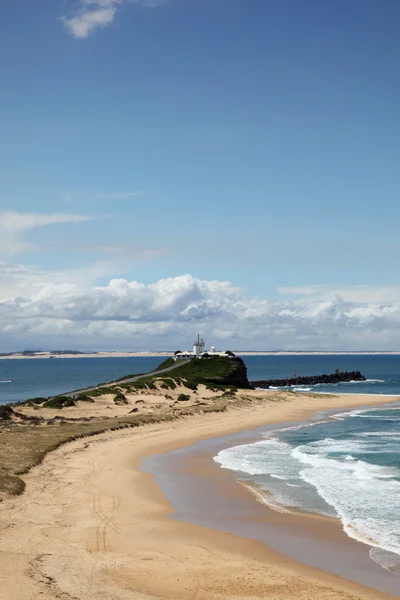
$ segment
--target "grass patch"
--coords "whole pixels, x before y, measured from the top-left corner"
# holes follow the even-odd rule
[[[162,383],[161,383],[160,387],[164,389],[176,389],[176,384],[174,380],[170,378],[161,379]]]
[[[73,398],[71,398],[67,396],[58,396],[46,401],[43,405],[43,407],[47,408],[60,409],[67,407],[75,406],[77,404],[76,403]]]
[[[191,399],[190,395],[181,393],[181,394],[178,395],[177,400],[178,401],[187,401]]]
[[[129,404],[128,400],[122,392],[118,392],[120,393],[117,393],[114,399],[114,403],[117,405],[125,405]]]
[[[152,373],[156,373],[158,371],[163,370],[167,368],[169,368],[175,365],[176,364],[174,359],[171,357],[170,357],[165,360],[152,371]]]
[[[42,397],[35,397],[37,398],[32,398],[25,401],[20,404],[33,405],[38,405],[42,404],[48,400],[48,398]]]
[[[91,396],[87,394],[81,394],[76,398],[78,401],[94,403],[95,402]]]
[[[198,389],[198,384],[194,382],[190,381],[183,381],[182,383],[185,387],[194,391]]]

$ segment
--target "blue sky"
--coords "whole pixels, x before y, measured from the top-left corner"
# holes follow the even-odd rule
[[[398,265],[400,99],[398,27],[400,8],[398,1],[298,0],[167,0],[163,1],[85,0],[23,0],[2,5],[0,24],[1,111],[0,116],[0,249],[3,346],[70,340],[81,346],[90,342],[91,346],[113,347],[169,345],[176,337],[200,329],[219,342],[248,347],[394,348],[400,320],[400,288]],[[97,315],[98,297],[82,318],[81,305],[98,292],[107,294],[112,279],[138,283],[163,289],[161,296],[184,294],[186,306],[179,302],[151,319],[149,305],[142,315],[125,307],[121,315],[113,294],[107,315]],[[211,300],[212,281],[229,282],[238,295]],[[257,305],[257,336],[252,321],[243,317]],[[307,316],[323,306],[324,324]],[[134,284],[129,296],[132,307],[141,293]],[[71,286],[60,299],[60,284]],[[117,328],[126,323],[126,335]],[[95,329],[100,319],[105,328]]]

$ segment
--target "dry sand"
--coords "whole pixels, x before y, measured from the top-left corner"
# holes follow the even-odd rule
[[[390,398],[366,396],[311,396],[290,394],[268,404],[231,410],[225,413],[195,416],[171,423],[145,426],[139,429],[112,433],[70,443],[53,452],[26,477],[27,491],[22,497],[7,500],[0,504],[0,600],[72,599],[103,600],[224,600],[295,599],[346,600],[389,597],[322,571],[304,566],[272,551],[261,543],[170,519],[171,509],[151,476],[140,471],[141,460],[147,456],[186,446],[196,441],[266,424],[302,420],[311,416],[317,410],[351,407],[388,402]]]

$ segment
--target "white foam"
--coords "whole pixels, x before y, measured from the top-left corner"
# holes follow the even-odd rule
[[[218,463],[224,468],[232,470],[239,471],[252,475],[267,475],[285,480],[298,477],[299,469],[299,463],[291,457],[291,447],[287,444],[276,439],[272,438],[251,444],[245,444],[222,450],[214,459]]]
[[[358,417],[371,418],[380,418],[380,415],[376,415],[373,413],[385,411],[396,411],[394,410],[400,411],[400,406],[385,406],[383,407],[369,408],[359,409],[355,409],[341,413],[337,413],[333,416],[336,418]],[[393,396],[391,395],[383,395],[386,396]],[[389,417],[383,417],[387,419]]]
[[[319,506],[320,512],[332,516],[327,510],[325,503],[320,500],[311,487],[304,483],[299,474],[302,464],[296,459],[291,456],[291,446],[277,439],[273,438],[251,444],[246,444],[222,450],[214,459],[221,467],[243,473],[248,476],[253,476],[258,486],[268,491],[268,505],[272,502],[287,507],[305,508],[311,510],[310,506],[316,502]]]
[[[273,510],[280,513],[288,513],[289,511],[283,506],[275,500],[273,496],[261,493],[262,491],[251,486],[246,484],[247,489],[249,489],[257,498],[261,502],[266,505]]]
[[[302,462],[305,468],[300,471],[301,478],[316,488],[319,494],[335,511],[341,520],[345,531],[351,537],[367,544],[398,555],[400,561],[400,524],[399,517],[400,495],[400,482],[392,478],[400,475],[399,469],[370,464],[360,460],[349,461],[335,459],[326,455],[335,451],[345,451],[345,447],[358,446],[354,441],[323,440],[295,448],[292,452],[292,456]]]
[[[373,560],[379,564],[384,568],[392,572],[399,573],[400,571],[400,556],[397,554],[380,548],[374,547],[370,550],[369,554],[372,560]]]
[[[0,383],[11,383],[14,381],[12,380],[0,380]]]
[[[386,431],[376,431],[374,432],[362,432],[354,434],[358,437],[365,438],[375,437],[380,438],[400,438],[400,432]]]
[[[371,558],[389,570],[400,568],[400,480],[400,470],[395,467],[375,465],[359,459],[357,455],[364,455],[398,451],[398,440],[400,433],[383,431],[366,433],[350,439],[336,439],[328,438],[293,447],[286,443],[274,438],[222,450],[215,459],[222,467],[255,476],[267,476],[256,480],[258,485],[264,486],[270,493],[263,495],[262,490],[257,492],[261,500],[275,510],[282,510],[281,506],[302,508],[329,515],[328,506],[333,509],[333,514],[340,518],[344,530],[349,536],[372,547]],[[319,501],[311,495],[314,488],[318,493]],[[386,442],[384,436],[390,432]]]

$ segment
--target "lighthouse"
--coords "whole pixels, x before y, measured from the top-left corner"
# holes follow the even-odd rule
[[[205,343],[203,338],[200,338],[200,336],[198,333],[198,337],[193,344],[193,353],[196,358],[198,358],[205,350]]]

